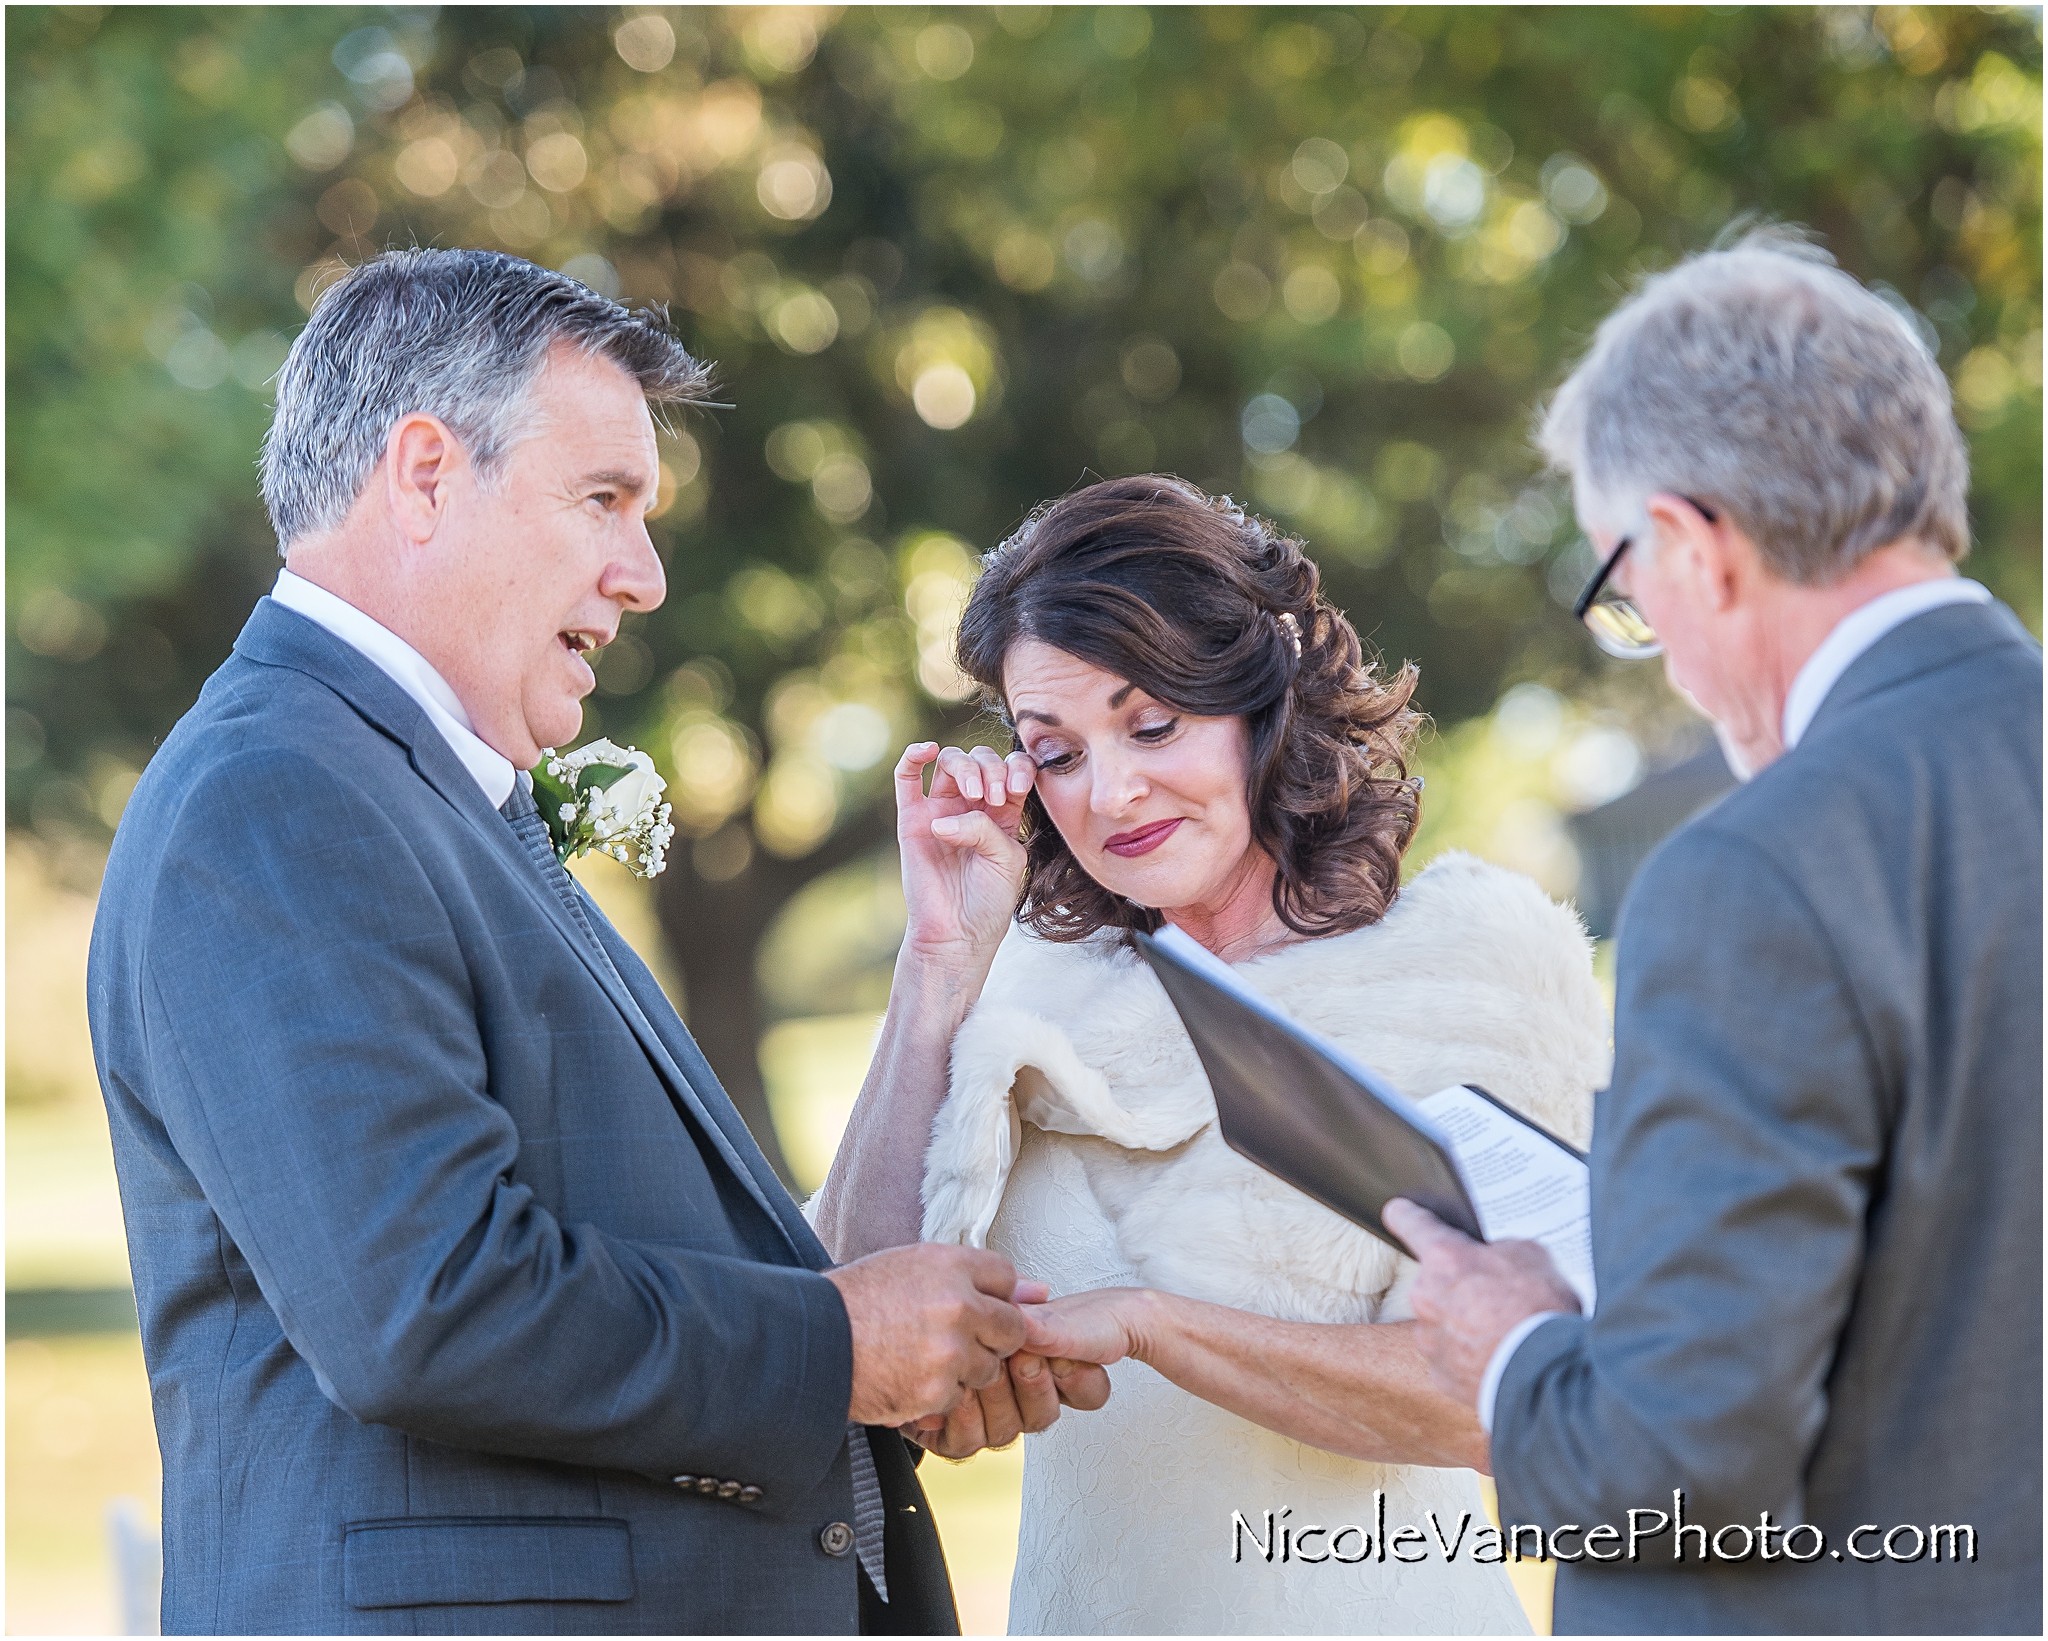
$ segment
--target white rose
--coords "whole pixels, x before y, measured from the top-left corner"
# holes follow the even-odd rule
[[[665,790],[665,782],[656,770],[650,756],[642,751],[612,747],[609,742],[603,742],[609,753],[592,762],[630,765],[626,772],[611,783],[593,805],[593,809],[600,807],[621,825],[630,826],[636,819],[656,805]]]

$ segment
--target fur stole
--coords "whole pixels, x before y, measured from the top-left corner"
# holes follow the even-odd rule
[[[1376,1239],[1230,1151],[1216,1129],[1210,1088],[1178,1017],[1150,970],[1114,936],[1058,945],[1013,928],[953,1046],[949,1096],[936,1117],[923,1185],[924,1239],[984,1246],[1022,1142],[1022,1127],[1108,1141],[1122,1153],[1094,1148],[1090,1174],[1125,1259],[1151,1286],[1298,1320],[1351,1321],[1386,1317],[1403,1261]],[[1441,856],[1404,888],[1383,921],[1344,935],[1290,945],[1240,966],[1243,977],[1294,1018],[1344,1046],[1414,1098],[1461,1081],[1474,1082],[1583,1148],[1590,1134],[1592,1090],[1604,1083],[1609,1065],[1609,1012],[1590,968],[1591,945],[1575,912],[1548,899],[1531,880],[1459,852]],[[1099,1179],[1102,1157],[1114,1158],[1118,1179]]]

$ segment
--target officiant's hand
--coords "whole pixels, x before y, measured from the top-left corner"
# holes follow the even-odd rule
[[[895,770],[899,844],[909,920],[904,944],[908,952],[969,968],[985,967],[1008,928],[1024,878],[1026,855],[1019,838],[1024,804],[1037,772],[1021,751],[1004,757],[987,746],[964,750],[926,742],[907,747]],[[925,768],[936,763],[929,794],[922,786]]]
[[[1468,1408],[1477,1406],[1480,1385],[1496,1347],[1519,1322],[1544,1311],[1576,1313],[1582,1309],[1576,1293],[1558,1272],[1545,1248],[1532,1241],[1477,1242],[1419,1206],[1397,1197],[1381,1211],[1385,1224],[1417,1254],[1420,1268],[1409,1296],[1418,1324],[1418,1342],[1439,1388]]]
[[[964,1459],[981,1450],[1006,1448],[1022,1434],[1040,1432],[1058,1421],[1062,1407],[1094,1412],[1107,1402],[1111,1388],[1105,1371],[1094,1364],[1044,1356],[1027,1350],[1009,1357],[1002,1377],[965,1397],[950,1413],[918,1420],[904,1427],[904,1433],[932,1452],[949,1459]],[[1020,1280],[1012,1296],[1028,1317],[1051,1293],[1043,1282]]]
[[[994,1383],[1024,1339],[1023,1313],[1010,1300],[1018,1282],[1010,1262],[986,1250],[929,1243],[887,1249],[823,1273],[840,1291],[851,1323],[853,1367],[849,1417],[858,1423],[900,1426],[933,1414],[946,1414],[974,1391]]]

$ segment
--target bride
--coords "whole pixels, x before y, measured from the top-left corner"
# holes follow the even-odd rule
[[[1153,477],[1101,482],[1044,507],[990,557],[962,618],[959,658],[1014,734],[1014,752],[911,746],[895,772],[909,924],[873,1066],[813,1217],[839,1259],[919,1238],[988,1245],[1066,1298],[1026,1312],[1051,1363],[1020,1353],[1006,1379],[913,1434],[937,1452],[961,1454],[1029,1430],[1012,1633],[1527,1633],[1472,1474],[1487,1452],[1472,1412],[1436,1392],[1410,1338],[1407,1259],[1227,1149],[1191,1043],[1126,933],[1173,922],[1277,1002],[1417,1096],[1472,1080],[1581,1146],[1607,1062],[1605,1011],[1580,923],[1523,877],[1456,855],[1399,884],[1420,786],[1404,776],[1414,672],[1379,676],[1296,541],[1177,480]],[[1100,1405],[1100,1368],[1112,1364],[1105,1410],[1054,1424],[1058,1403]]]

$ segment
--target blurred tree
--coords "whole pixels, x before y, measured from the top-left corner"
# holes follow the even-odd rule
[[[1506,683],[1624,691],[1561,611],[1588,565],[1561,494],[1533,471],[1527,413],[1632,277],[1700,247],[1743,211],[1805,222],[1909,314],[1950,370],[1976,455],[1977,574],[2040,623],[2040,13],[1924,7],[1307,9],[635,7],[9,11],[9,817],[52,836],[105,834],[145,758],[223,653],[274,561],[251,479],[269,375],[318,292],[349,264],[391,243],[483,244],[530,256],[629,300],[667,302],[694,348],[717,361],[735,410],[692,417],[662,439],[668,602],[605,652],[587,725],[656,751],[691,842],[657,886],[692,1025],[763,1138],[754,951],[778,908],[807,881],[887,840],[890,754],[912,736],[976,732],[947,649],[978,553],[1083,475],[1166,469],[1246,499],[1309,537],[1335,595],[1389,654],[1422,662],[1426,705],[1446,724],[1485,710]]]

